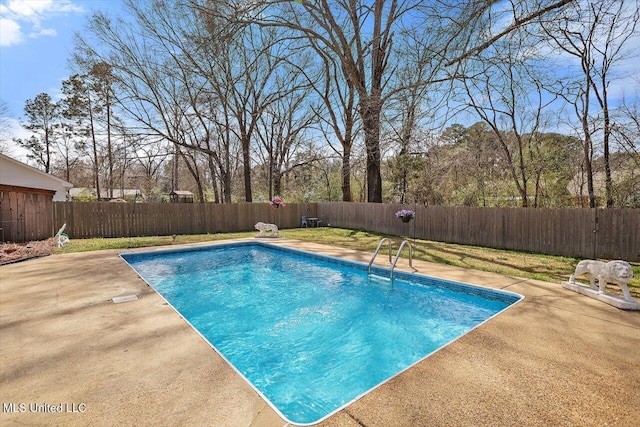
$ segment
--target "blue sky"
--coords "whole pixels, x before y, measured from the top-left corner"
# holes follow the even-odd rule
[[[22,117],[25,101],[33,98],[40,93],[46,92],[56,99],[61,89],[61,83],[71,75],[68,65],[68,59],[73,48],[73,36],[75,32],[82,30],[87,21],[86,16],[96,10],[100,10],[115,14],[122,7],[121,0],[0,0],[0,99],[6,103],[15,126]]]
[[[0,99],[8,106],[11,126],[11,135],[25,138],[29,135],[19,124],[23,119],[25,102],[41,93],[48,93],[56,101],[60,96],[62,81],[70,77],[72,73],[68,66],[68,61],[73,48],[73,35],[84,28],[89,14],[98,9],[117,16],[123,6],[123,0],[0,0]],[[640,35],[626,45],[633,54],[616,66],[618,72],[623,77],[614,80],[609,88],[612,105],[616,105],[623,96],[629,101],[636,101],[640,95],[640,69],[638,57],[640,50]],[[557,61],[564,61],[565,66],[575,62],[574,58],[568,57]],[[12,153],[21,158],[20,153]]]

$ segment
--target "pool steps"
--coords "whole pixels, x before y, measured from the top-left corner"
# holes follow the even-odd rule
[[[388,245],[388,262],[390,266],[390,274],[389,279],[393,284],[393,273],[399,258],[404,247],[408,244],[409,250],[409,267],[416,271],[418,270],[412,266],[412,257],[413,247],[410,241],[406,240],[402,241],[402,242],[394,259],[392,263],[392,245],[391,241],[387,238],[382,238],[379,243],[368,265],[368,274],[370,278],[372,274],[371,271],[372,265],[380,250],[386,241]]]

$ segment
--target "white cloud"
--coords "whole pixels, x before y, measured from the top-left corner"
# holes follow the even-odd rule
[[[36,33],[36,31],[30,33],[29,36],[31,38],[36,38],[42,36],[54,36],[58,35],[56,29],[50,28],[42,28],[44,29],[39,29]]]
[[[16,22],[10,19],[0,18],[0,46],[10,46],[18,44],[23,40],[23,36],[20,25]]]
[[[35,38],[43,36],[56,36],[57,32],[55,28],[44,28],[42,23],[57,16],[84,12],[83,7],[73,4],[72,0],[10,0],[5,4],[0,5],[0,16],[1,30],[0,46],[6,47],[16,45],[26,40],[25,33],[31,38]]]
[[[6,5],[0,5],[0,14],[11,14],[25,18],[41,16],[52,13],[64,13],[81,12],[83,11],[82,7],[73,4],[71,0],[9,0]]]
[[[0,8],[0,12],[4,13],[7,12],[14,13],[18,15],[27,16],[31,16],[43,11],[50,7],[52,0],[11,0],[7,2],[7,5]]]

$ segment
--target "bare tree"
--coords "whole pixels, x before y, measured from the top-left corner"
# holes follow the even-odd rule
[[[610,155],[610,141],[615,124],[612,120],[609,92],[610,83],[615,71],[615,65],[628,56],[630,52],[624,45],[633,37],[637,37],[636,30],[640,17],[640,5],[638,0],[595,0],[575,3],[560,18],[542,24],[550,42],[555,48],[579,61],[580,77],[581,82],[575,80],[572,85],[568,85],[562,96],[573,106],[576,116],[581,123],[583,142],[584,160],[586,165],[590,207],[597,205],[593,182],[592,159],[594,148],[594,139],[600,134],[602,138],[605,178],[606,206],[611,208],[614,204]]]
[[[255,28],[220,25],[213,17],[201,14],[187,2],[172,0],[163,0],[147,6],[131,1],[126,3],[133,21],[113,21],[103,14],[94,14],[89,28],[98,41],[80,40],[81,48],[91,52],[90,56],[109,63],[116,83],[118,108],[140,124],[147,133],[151,132],[179,146],[177,153],[197,150],[211,157],[209,162],[210,176],[221,178],[224,201],[231,201],[232,167],[237,163],[232,152],[235,141],[239,141],[242,147],[242,163],[244,168],[245,200],[252,201],[251,178],[251,145],[254,141],[254,133],[260,117],[267,108],[281,97],[273,83],[278,67],[285,63],[286,54],[274,55],[273,50],[279,40],[277,32],[256,32]],[[193,177],[197,180],[196,168],[192,166]]]
[[[275,30],[269,31],[260,31],[256,28],[245,26],[233,42],[229,42],[222,55],[218,55],[220,77],[225,80],[225,85],[229,90],[224,94],[219,92],[221,101],[225,103],[225,107],[235,122],[231,128],[242,145],[242,158],[244,173],[245,201],[249,202],[253,200],[251,185],[251,170],[252,166],[251,147],[253,141],[262,116],[272,105],[286,95],[279,92],[275,82],[280,67],[286,64],[286,53],[274,54],[278,49],[279,35]]]
[[[487,50],[475,60],[469,58],[465,64],[462,82],[466,92],[469,106],[493,131],[502,149],[507,166],[520,198],[522,207],[529,207],[530,189],[533,182],[533,206],[537,207],[540,179],[544,165],[541,160],[539,136],[543,110],[556,99],[552,96],[548,97],[543,87],[543,76],[537,71],[543,67],[534,59],[527,55],[531,48],[525,38],[514,34]]]
[[[409,175],[414,167],[420,168],[423,163],[424,144],[429,138],[430,131],[427,127],[427,123],[439,108],[438,104],[447,102],[447,96],[431,96],[430,94],[437,94],[437,84],[426,85],[422,83],[432,81],[438,71],[420,57],[421,53],[420,48],[416,49],[413,44],[408,44],[404,49],[404,56],[413,60],[408,60],[399,65],[395,75],[398,82],[387,103],[384,116],[387,132],[386,139],[390,147],[396,154],[392,163],[395,188],[399,197],[398,203],[406,203],[409,186]]]
[[[622,151],[628,153],[631,157],[635,159],[636,164],[640,167],[640,107],[637,103],[629,103],[624,99],[618,110],[619,121],[615,126],[613,135]]]
[[[63,169],[64,179],[69,182],[71,182],[71,174],[73,167],[77,164],[80,159],[78,152],[81,147],[82,139],[82,135],[75,133],[73,128],[65,123],[58,123],[53,126],[53,139],[56,141],[55,146],[56,150],[60,156]]]
[[[139,135],[130,135],[128,137],[134,149],[135,159],[141,168],[144,174],[143,178],[142,191],[149,197],[159,181],[162,168],[165,164],[169,156],[169,147],[165,140],[159,140],[154,137],[146,137]]]
[[[313,90],[322,102],[313,107],[321,131],[325,137],[327,144],[342,159],[341,174],[341,180],[342,200],[347,202],[352,201],[351,187],[352,149],[360,129],[358,121],[357,107],[357,95],[353,86],[345,83],[345,77],[342,73],[340,65],[333,54],[319,47],[316,40],[311,37],[308,41],[320,60],[316,67],[317,76],[305,73]],[[340,148],[336,146],[334,138],[338,141]]]
[[[275,1],[267,3],[279,9],[277,11],[249,13],[243,8],[239,9],[239,18],[248,22],[255,22],[264,27],[274,26],[287,28],[301,33],[306,37],[313,40],[319,48],[331,51],[339,62],[341,70],[349,86],[354,88],[358,95],[358,112],[362,120],[367,154],[367,199],[371,202],[382,202],[382,189],[380,139],[380,121],[383,104],[383,91],[391,55],[394,34],[392,28],[406,11],[397,0],[376,0],[373,5],[358,1],[348,2],[306,2],[296,3]],[[365,27],[369,34],[364,33]]]
[[[273,90],[280,95],[260,117],[260,122],[257,132],[259,141],[258,152],[263,156],[267,171],[268,193],[269,199],[282,194],[282,179],[285,174],[296,168],[313,162],[317,157],[313,156],[300,162],[290,163],[291,155],[304,140],[305,134],[313,120],[314,114],[307,106],[306,102],[310,89],[298,68],[283,67],[276,79]]]
[[[467,59],[481,54],[502,39],[514,33],[524,30],[528,26],[548,17],[576,2],[575,0],[514,0],[507,2],[496,0],[483,1],[467,0],[459,0],[447,2],[434,2],[434,13],[442,19],[447,25],[446,33],[440,54],[446,58],[446,66],[456,66],[462,63]]]
[[[196,28],[202,34],[202,23],[185,2],[167,0],[145,6],[128,0],[126,4],[134,22],[122,20],[113,21],[104,14],[97,13],[91,17],[89,28],[95,40],[78,38],[78,49],[89,53],[85,55],[109,63],[116,88],[115,99],[119,107],[129,118],[138,122],[144,128],[137,130],[143,134],[152,133],[177,146],[174,162],[176,166],[178,158],[188,162],[187,166],[201,189],[200,173],[191,150],[197,150],[216,157],[217,152],[211,148],[210,139],[215,136],[214,123],[209,116],[214,102],[208,82],[209,75],[202,75],[202,67],[198,66],[195,45],[203,49],[216,50],[215,46],[193,35]]]
[[[339,64],[347,85],[357,92],[358,112],[362,121],[367,158],[367,199],[371,202],[382,202],[380,134],[381,116],[385,101],[392,90],[390,84],[399,58],[393,45],[402,45],[408,35],[415,32],[407,29],[423,28],[421,34],[427,42],[419,42],[422,52],[419,59],[435,68],[446,60],[454,69],[445,71],[436,79],[430,74],[428,80],[418,82],[424,85],[451,78],[456,72],[455,67],[469,56],[479,53],[506,35],[524,26],[536,18],[567,4],[570,0],[525,2],[507,2],[507,7],[496,1],[483,2],[471,1],[425,3],[419,1],[377,0],[373,2],[347,1],[292,2],[285,0],[243,2],[235,4],[235,17],[239,22],[256,23],[263,27],[284,27],[295,31],[314,42],[320,49],[329,51]],[[495,18],[512,13],[513,22],[493,33]],[[209,13],[216,14],[215,8],[209,7]],[[414,41],[420,37],[410,36]]]
[[[278,191],[279,177],[302,160],[294,154],[302,133],[282,126],[306,124],[307,116],[290,114],[292,110],[314,109],[319,127],[342,159],[342,200],[351,200],[352,152],[364,141],[366,201],[382,202],[382,178],[385,156],[389,151],[411,156],[425,117],[447,101],[448,93],[436,85],[462,77],[475,97],[475,106],[490,115],[473,82],[496,89],[487,94],[490,106],[502,117],[496,127],[514,167],[509,170],[524,204],[533,192],[533,205],[537,204],[542,174],[537,162],[541,155],[536,136],[541,116],[531,112],[525,124],[523,111],[503,106],[506,100],[495,97],[503,90],[513,100],[512,92],[525,93],[515,72],[504,65],[500,72],[515,79],[512,86],[483,78],[499,69],[498,62],[478,64],[478,58],[488,58],[497,43],[500,49],[510,44],[519,30],[566,6],[570,1],[546,0],[420,2],[416,0],[337,1],[299,2],[274,0],[229,3],[223,0],[159,0],[151,4],[127,0],[130,15],[124,20],[110,20],[106,15],[96,14],[89,25],[96,40],[81,43],[91,59],[87,72],[96,64],[109,68],[110,99],[100,98],[104,112],[109,106],[139,123],[136,138],[150,135],[176,147],[175,167],[184,162],[197,184],[202,200],[209,179],[217,201],[231,202],[231,191],[242,191],[239,185],[233,186],[233,177],[243,175],[245,201],[253,200],[251,172],[262,160],[253,155],[259,150],[270,171],[269,191]],[[294,103],[278,80],[286,68],[303,74],[313,89]],[[122,152],[130,162],[134,153],[112,146],[106,131],[110,188],[123,163],[111,158]],[[316,57],[316,67],[310,67],[300,59],[303,51]],[[399,162],[403,182],[408,182],[408,163]],[[484,177],[476,182],[484,193]],[[415,158],[420,167],[428,162]],[[507,122],[508,114],[517,117]]]

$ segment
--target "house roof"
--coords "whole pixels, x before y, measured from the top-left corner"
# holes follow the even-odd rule
[[[61,187],[66,188],[72,188],[73,184],[47,173],[0,153],[0,184],[6,185],[56,190]],[[28,181],[26,177],[30,177],[32,179]],[[22,174],[17,172],[22,170]],[[34,179],[36,182],[34,185]]]

